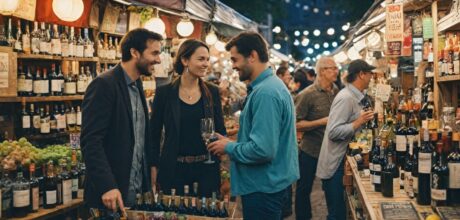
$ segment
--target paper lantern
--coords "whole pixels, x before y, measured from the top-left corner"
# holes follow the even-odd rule
[[[208,45],[214,45],[217,41],[218,39],[213,29],[211,27],[211,30],[206,37],[205,40]]]
[[[64,21],[68,22],[72,22],[77,20],[82,16],[84,9],[84,5],[82,0],[53,0],[52,5],[53,12],[55,13],[58,18]]]
[[[225,47],[225,43],[219,40],[214,44],[214,45],[216,49],[220,52],[224,52],[226,51]]]
[[[3,3],[1,4],[0,5],[0,14],[5,15],[9,15],[13,14],[16,10],[19,4],[19,0],[5,0],[1,2]]]
[[[158,17],[154,17],[150,19],[144,24],[144,28],[148,29],[149,30],[155,32],[159,34],[163,34],[165,31],[165,23],[161,20],[162,19]]]
[[[192,34],[194,30],[194,26],[192,22],[190,20],[186,14],[182,17],[182,18],[180,22],[177,25],[176,29],[179,35],[183,37],[187,37],[191,35]]]

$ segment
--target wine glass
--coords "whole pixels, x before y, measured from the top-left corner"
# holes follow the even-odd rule
[[[202,119],[201,120],[201,134],[206,146],[210,143],[211,140],[215,139],[214,122],[212,118],[204,118]],[[210,152],[208,150],[208,159],[203,163],[208,164],[212,164],[216,162],[212,160]]]

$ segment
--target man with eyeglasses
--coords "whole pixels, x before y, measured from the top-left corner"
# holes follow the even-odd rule
[[[338,69],[334,60],[330,57],[321,57],[316,64],[317,77],[313,84],[308,87],[298,94],[295,99],[297,124],[296,122],[297,131],[303,133],[300,145],[299,162],[300,178],[297,182],[296,189],[295,210],[297,220],[312,219],[310,196],[314,182],[317,164],[322,142],[328,119],[330,108],[335,97],[339,90],[333,82],[337,79]]]
[[[328,209],[328,220],[346,219],[345,203],[344,198],[344,189],[342,179],[344,172],[344,158],[349,144],[356,132],[360,130],[362,125],[373,119],[373,110],[363,111],[362,100],[364,97],[364,90],[368,88],[375,67],[368,64],[363,60],[354,60],[349,65],[346,80],[348,83],[346,87],[339,92],[333,101],[329,115],[328,121],[319,156],[316,176],[322,179],[322,186],[325,193],[326,201]]]

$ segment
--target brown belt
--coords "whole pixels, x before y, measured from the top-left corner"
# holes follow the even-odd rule
[[[207,155],[199,155],[195,156],[180,156],[177,158],[177,162],[184,163],[191,163],[202,162],[206,160],[207,159]]]

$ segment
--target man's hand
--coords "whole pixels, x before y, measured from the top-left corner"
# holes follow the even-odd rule
[[[155,167],[151,167],[151,179],[152,191],[155,192],[156,192],[156,188],[157,172],[157,168]]]
[[[119,190],[117,189],[113,189],[109,191],[108,191],[102,195],[102,201],[105,206],[109,209],[112,209],[115,213],[117,210],[117,203],[121,210],[124,212],[124,206],[121,194]]]
[[[216,133],[218,140],[211,143],[207,146],[208,150],[209,151],[215,155],[218,156],[224,155],[225,153],[225,147],[230,141],[231,140],[227,138],[217,133]]]
[[[355,130],[361,126],[362,125],[373,119],[374,115],[374,113],[371,109],[370,111],[361,111],[360,116],[352,123]]]

